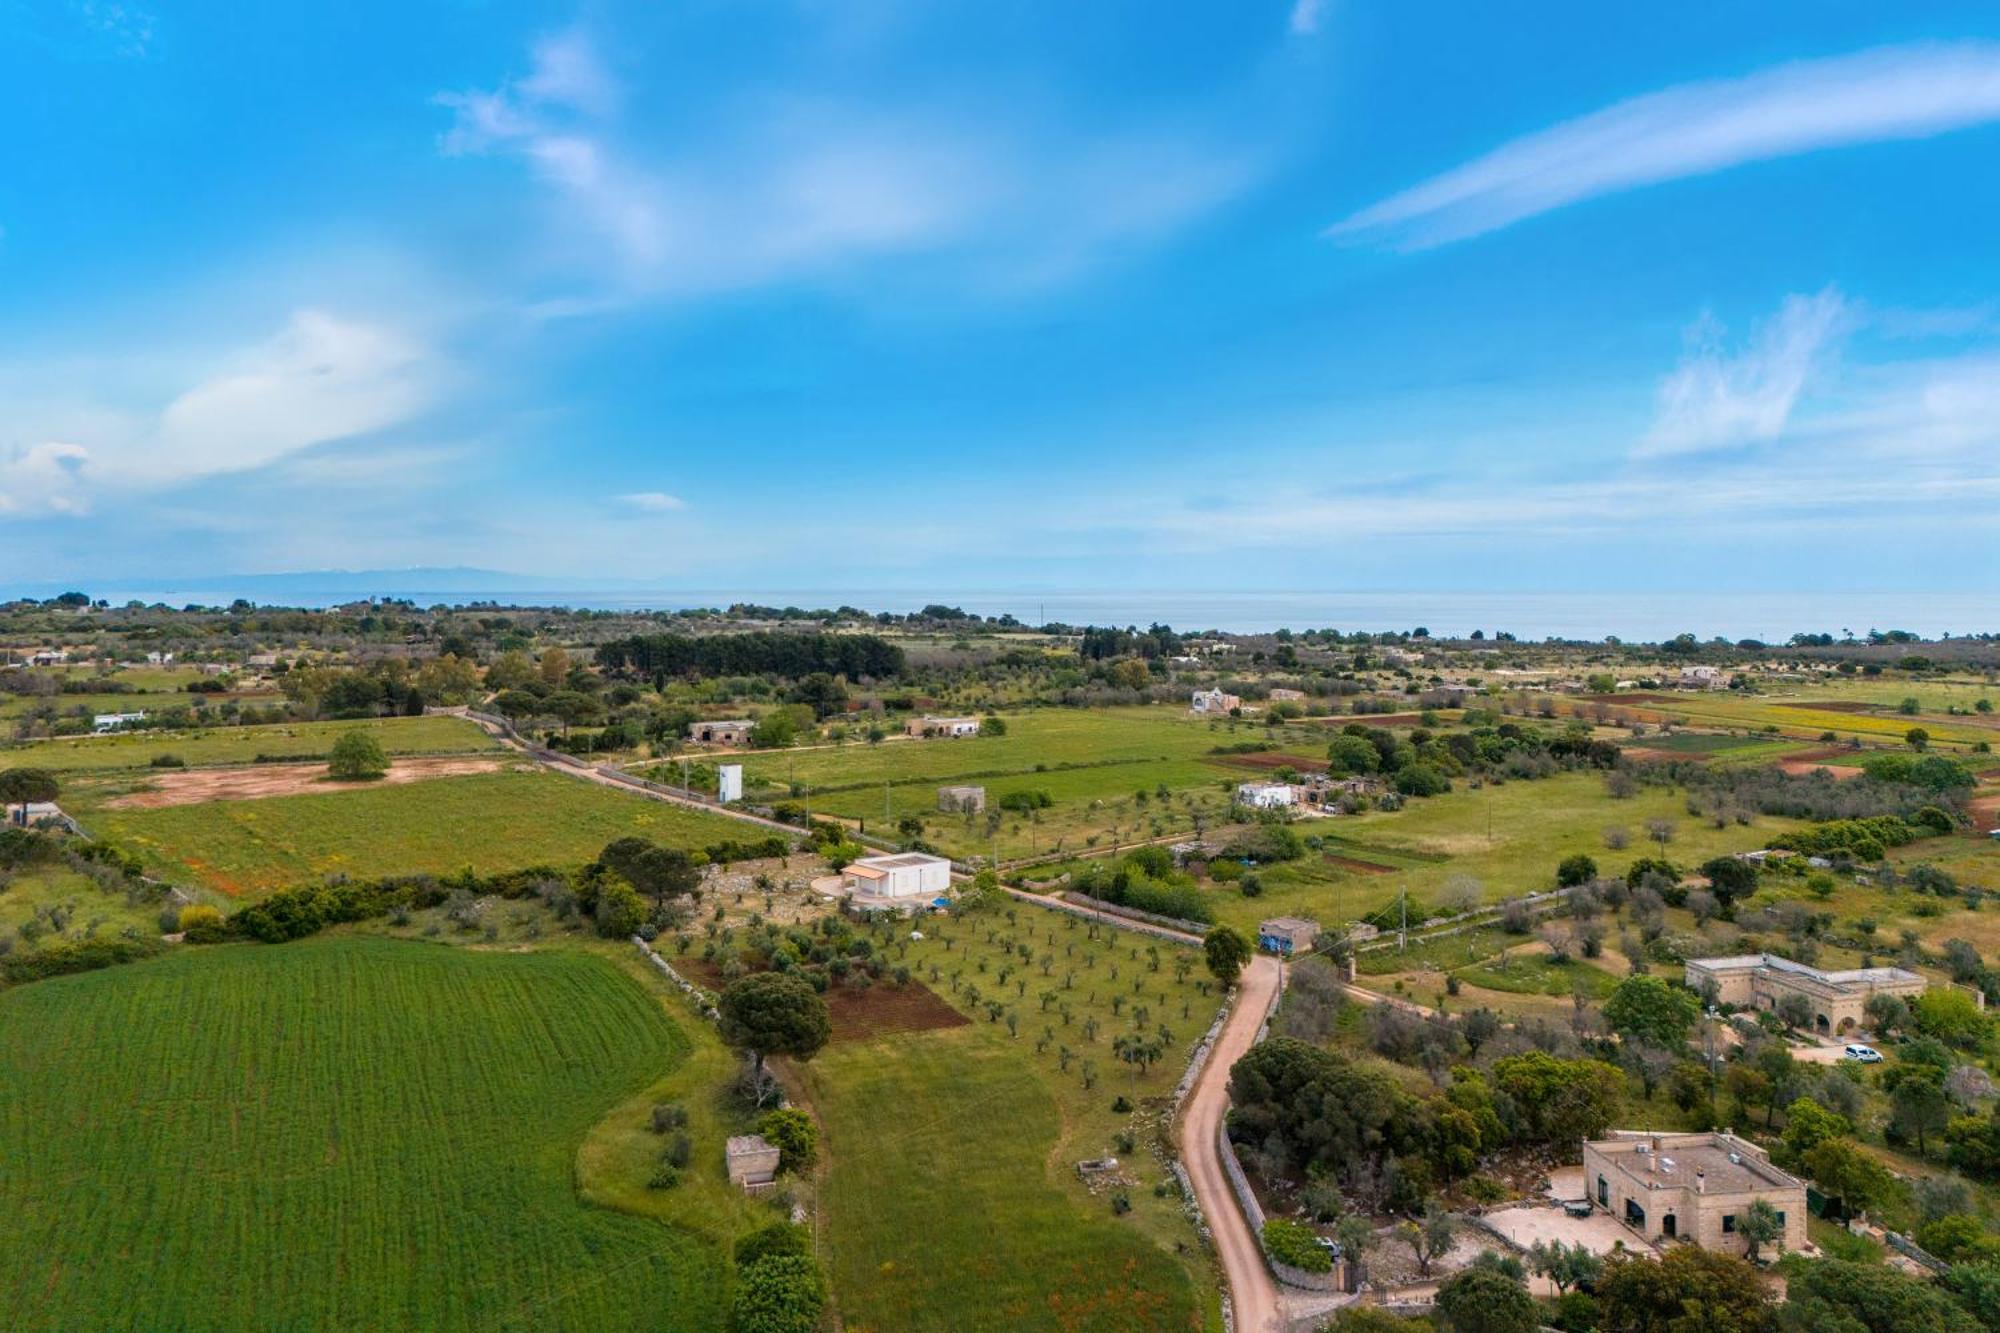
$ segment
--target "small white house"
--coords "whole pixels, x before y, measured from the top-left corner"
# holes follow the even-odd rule
[[[163,666],[172,664],[176,655],[172,652],[149,651],[145,658],[147,664],[153,666]]]
[[[951,881],[950,862],[945,858],[923,853],[910,852],[866,857],[850,863],[843,871],[847,889],[856,894],[868,897],[907,898],[934,897],[948,893]]]
[[[1292,807],[1295,803],[1296,793],[1291,785],[1280,783],[1247,782],[1238,785],[1235,794],[1236,804],[1256,809],[1271,809]]]
[[[1729,683],[1728,674],[1721,669],[1710,665],[1696,665],[1681,668],[1678,679],[1680,687],[1686,689],[1725,689]]]
[[[68,661],[69,655],[68,651],[63,649],[40,649],[31,654],[28,660],[32,666],[51,666],[64,664]]]
[[[725,804],[742,800],[742,782],[743,766],[739,764],[718,765],[718,801]]]
[[[1219,714],[1226,715],[1242,707],[1241,697],[1216,688],[1193,691],[1191,698],[1191,710],[1197,714]]]
[[[141,711],[97,714],[93,718],[93,730],[99,734],[134,727],[144,722],[147,715],[145,711]]]
[[[963,738],[979,735],[980,721],[975,717],[945,717],[925,715],[905,722],[906,735],[919,738],[932,737]]]

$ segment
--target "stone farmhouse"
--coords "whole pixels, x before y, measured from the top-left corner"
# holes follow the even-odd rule
[[[1652,1244],[1681,1239],[1712,1250],[1741,1255],[1750,1248],[1737,1223],[1753,1204],[1761,1199],[1777,1211],[1783,1227],[1771,1250],[1799,1250],[1807,1240],[1807,1207],[1805,1183],[1772,1165],[1763,1149],[1727,1131],[1659,1135],[1638,1131],[1617,1131],[1611,1138],[1583,1143],[1585,1181],[1591,1202]]]
[[[1823,1034],[1843,1033],[1864,1023],[1867,1001],[1878,993],[1910,998],[1922,993],[1929,984],[1922,975],[1898,967],[1878,967],[1829,972],[1768,953],[1690,960],[1685,964],[1685,980],[1690,989],[1714,996],[1714,1002],[1739,1007],[1773,1009],[1788,995],[1801,995],[1812,1005],[1814,1029]]]
[[[690,724],[688,731],[689,739],[694,742],[733,745],[748,744],[755,724],[747,719],[730,720],[700,721]]]
[[[1215,688],[1194,691],[1191,698],[1191,710],[1197,714],[1217,714],[1226,715],[1242,707],[1241,697]]]

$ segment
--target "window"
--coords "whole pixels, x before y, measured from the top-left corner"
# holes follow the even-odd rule
[[[1597,1178],[1597,1198],[1600,1206],[1608,1207],[1608,1191],[1606,1179],[1601,1173]]]
[[[1734,1234],[1736,1227],[1736,1219],[1735,1215],[1731,1214],[1722,1216],[1722,1222],[1721,1229],[1724,1234]]]
[[[1786,1223],[1786,1213],[1781,1210],[1776,1211],[1776,1218],[1782,1228]]]

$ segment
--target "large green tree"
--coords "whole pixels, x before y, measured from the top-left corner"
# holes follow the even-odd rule
[[[373,732],[365,729],[356,729],[341,733],[331,748],[328,767],[328,775],[336,781],[369,781],[383,776],[388,770],[389,762],[379,741]]]
[[[1217,925],[1209,931],[1204,940],[1204,954],[1209,971],[1224,986],[1233,986],[1253,954],[1250,943],[1240,932],[1226,925]]]
[[[0,807],[56,801],[60,790],[59,782],[51,772],[39,768],[22,767],[0,770]]]
[[[803,978],[787,973],[766,972],[747,975],[725,987],[718,1001],[722,1035],[731,1046],[752,1054],[754,1072],[761,1083],[765,1058],[781,1054],[803,1060],[812,1058],[825,1044],[830,1034],[830,1020],[825,1002]]]
[[[1480,1265],[1463,1270],[1446,1279],[1440,1286],[1435,1299],[1441,1327],[1454,1333],[1533,1333],[1540,1325],[1537,1304],[1522,1284],[1491,1266]]]
[[[627,836],[609,843],[598,856],[599,864],[619,875],[641,894],[651,898],[657,907],[663,907],[670,898],[693,897],[700,887],[702,862],[693,854],[678,848],[665,847],[639,836]]]
[[[1775,1327],[1772,1296],[1750,1264],[1733,1256],[1688,1245],[1672,1247],[1657,1260],[1624,1253],[1612,1255],[1595,1287],[1601,1311],[1599,1333],[1767,1333]]]
[[[1629,1041],[1642,1041],[1669,1051],[1680,1051],[1700,1013],[1700,1002],[1693,992],[1657,976],[1637,975],[1622,980],[1602,1007],[1605,1019],[1619,1035]]]

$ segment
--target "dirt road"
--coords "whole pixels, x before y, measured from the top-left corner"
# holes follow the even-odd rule
[[[1259,955],[1245,968],[1236,1002],[1187,1101],[1180,1127],[1180,1153],[1204,1215],[1209,1223],[1231,1295],[1235,1329],[1242,1333],[1267,1333],[1281,1328],[1281,1296],[1263,1260],[1259,1238],[1253,1235],[1224,1171],[1217,1142],[1227,1105],[1230,1067],[1251,1048],[1280,983],[1280,969],[1276,958]]]

